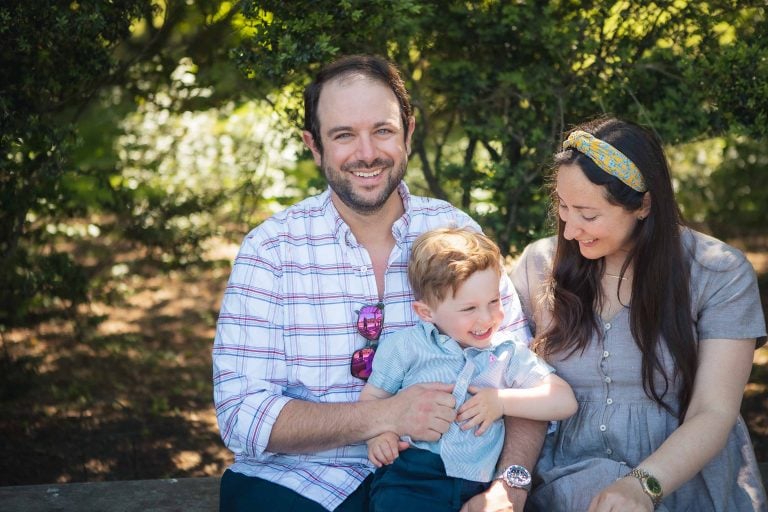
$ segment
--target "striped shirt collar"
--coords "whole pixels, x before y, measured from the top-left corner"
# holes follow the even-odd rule
[[[332,201],[331,190],[329,186],[322,195],[321,199],[325,213],[329,221],[334,228],[333,232],[336,239],[339,243],[350,247],[355,248],[360,246],[350,228],[341,216]],[[411,196],[408,188],[405,182],[401,181],[396,190],[403,202],[404,214],[393,224],[392,233],[395,240],[398,245],[403,243],[408,232],[411,222],[410,208],[411,206]]]

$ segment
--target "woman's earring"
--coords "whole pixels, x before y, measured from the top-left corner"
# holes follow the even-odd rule
[[[643,219],[646,218],[642,215],[640,215],[637,217],[639,221],[645,220]]]

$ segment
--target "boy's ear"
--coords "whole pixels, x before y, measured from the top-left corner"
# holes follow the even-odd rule
[[[420,319],[424,321],[431,322],[432,320],[432,312],[430,307],[426,303],[419,301],[414,301],[413,305],[412,305],[414,312],[418,315]]]

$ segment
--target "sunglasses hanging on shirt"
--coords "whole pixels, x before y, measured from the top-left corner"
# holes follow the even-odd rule
[[[357,312],[358,316],[356,324],[358,332],[367,340],[366,346],[355,351],[351,358],[351,375],[362,380],[367,380],[371,373],[372,369],[372,364],[378,340],[382,331],[383,323],[383,303],[379,303],[375,305],[368,305],[363,307]]]

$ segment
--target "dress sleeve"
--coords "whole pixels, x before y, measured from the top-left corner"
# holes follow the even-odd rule
[[[213,348],[213,380],[214,402],[221,435],[225,444],[235,455],[244,454],[256,458],[265,451],[274,424],[281,410],[290,399],[283,395],[287,381],[282,322],[281,266],[275,253],[266,249],[260,241],[265,237],[257,227],[244,241],[236,258],[222,301]]]
[[[519,297],[523,313],[527,319],[531,332],[535,335],[540,325],[538,325],[544,312],[541,311],[543,290],[550,273],[555,242],[554,238],[547,238],[534,242],[527,246],[513,267],[510,277]]]
[[[755,272],[748,260],[738,251],[723,244],[716,253],[714,247],[708,247],[705,255],[698,255],[693,264],[691,276],[692,287],[695,291],[694,303],[697,308],[695,312],[696,329],[699,340],[710,339],[757,339],[759,345],[765,344],[766,335],[765,322]]]

